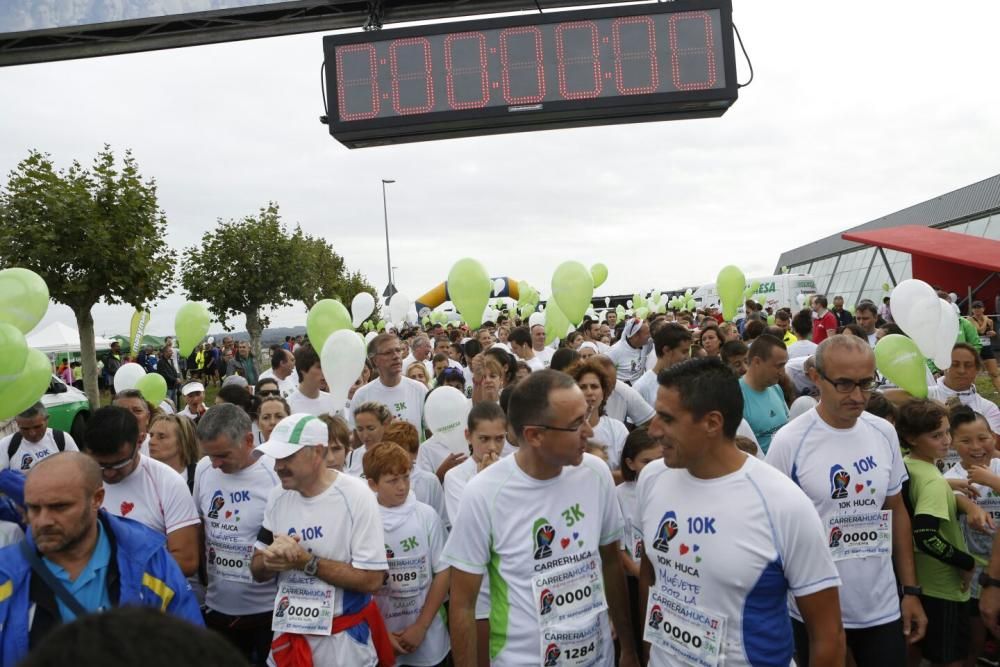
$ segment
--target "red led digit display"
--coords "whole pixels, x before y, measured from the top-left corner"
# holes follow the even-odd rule
[[[482,20],[325,37],[324,41],[330,94],[329,121],[334,136],[356,131],[402,141],[402,137],[426,128],[429,134],[480,134],[531,125],[550,126],[594,124],[637,115],[643,119],[721,115],[736,99],[730,0],[678,0],[674,2]],[[405,128],[397,136],[392,128]]]

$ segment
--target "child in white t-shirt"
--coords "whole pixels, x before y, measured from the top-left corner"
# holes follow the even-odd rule
[[[390,635],[390,640],[397,655],[396,666],[428,667],[440,664],[450,653],[449,636],[440,612],[447,596],[449,585],[449,568],[441,559],[445,538],[444,526],[436,511],[417,500],[410,490],[410,474],[413,464],[411,457],[402,447],[392,442],[381,442],[364,453],[363,470],[369,486],[376,495],[384,529],[386,552],[389,568],[383,586],[376,594],[376,601]]]
[[[953,448],[958,454],[960,460],[943,475],[950,482],[958,480],[960,484],[953,484],[972,495],[975,503],[991,515],[995,523],[1000,521],[1000,459],[994,458],[996,454],[995,440],[989,424],[984,416],[963,405],[957,405],[951,409],[949,417]],[[969,553],[978,561],[970,583],[970,609],[978,609],[978,600],[980,593],[978,578],[983,569],[979,562],[988,562],[991,556],[993,539],[991,534],[976,530],[969,526],[966,518],[964,514],[959,518]],[[986,636],[986,630],[979,616],[970,613],[971,627],[971,640],[968,655],[975,656],[981,655]]]
[[[624,520],[625,529],[620,552],[622,565],[625,573],[633,619],[641,619],[644,612],[641,606],[638,587],[639,569],[644,550],[639,515],[636,491],[636,485],[640,472],[650,462],[662,457],[661,445],[650,437],[645,426],[632,431],[626,439],[621,453],[620,468],[623,482],[614,488]],[[637,651],[642,648],[643,623],[637,621],[633,626],[633,638]]]
[[[340,472],[344,471],[350,437],[350,427],[342,417],[325,414],[318,418],[327,425],[328,433],[328,443],[326,457],[326,467]]]

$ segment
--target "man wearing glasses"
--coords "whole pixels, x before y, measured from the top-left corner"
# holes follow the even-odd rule
[[[888,422],[864,411],[875,384],[875,353],[863,338],[834,334],[817,347],[814,366],[808,376],[819,389],[819,405],[790,422],[774,436],[765,461],[790,477],[811,499],[830,538],[830,548],[841,579],[840,602],[847,643],[858,665],[906,666],[906,644],[918,641],[925,632],[927,620],[920,603],[914,565],[911,524],[900,490],[907,477],[896,432]],[[798,609],[791,607],[799,664],[808,664],[807,633]],[[836,538],[846,532],[852,535],[850,542]],[[902,588],[898,591],[893,566]]]
[[[87,453],[100,466],[104,485],[104,498],[102,507],[111,514],[136,520],[166,537],[166,546],[186,576],[194,574],[198,567],[198,531],[200,520],[196,507],[184,479],[168,466],[141,453],[138,423],[134,415],[124,408],[110,406],[98,409],[87,422],[86,433]]]
[[[559,371],[535,371],[515,386],[508,406],[509,423],[519,446],[517,453],[497,461],[471,479],[464,491],[443,558],[452,567],[450,625],[454,662],[458,665],[476,665],[479,639],[476,630],[476,602],[484,575],[489,577],[493,593],[489,618],[491,664],[495,667],[556,664],[562,656],[578,661],[573,663],[611,667],[615,659],[609,616],[619,637],[632,636],[625,581],[618,553],[623,522],[608,464],[584,451],[593,432],[587,421],[588,404],[573,378]],[[632,643],[624,642],[618,664],[627,667],[639,664]]]
[[[424,400],[427,393],[427,387],[419,382],[403,376],[403,349],[402,344],[395,334],[383,333],[375,337],[369,345],[368,353],[378,372],[378,377],[356,391],[351,404],[351,415],[355,408],[368,401],[378,402],[388,407],[395,417],[409,422],[422,434],[422,416]]]

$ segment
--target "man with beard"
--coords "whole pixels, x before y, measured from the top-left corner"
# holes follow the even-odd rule
[[[0,550],[0,664],[14,665],[57,626],[83,615],[125,605],[151,606],[199,625],[203,624],[198,604],[174,559],[166,549],[163,536],[135,521],[119,518],[101,509],[104,498],[101,469],[90,457],[74,451],[49,456],[32,469],[26,480],[24,493],[30,530],[26,541]]]

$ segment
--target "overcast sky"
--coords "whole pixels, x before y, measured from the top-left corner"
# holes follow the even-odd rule
[[[88,164],[104,143],[133,150],[144,175],[157,179],[161,204],[169,219],[169,243],[179,250],[196,242],[217,220],[253,214],[270,199],[279,202],[285,222],[324,237],[381,292],[387,282],[380,178],[397,179],[387,192],[391,246],[398,287],[412,299],[444,280],[453,261],[465,256],[480,258],[492,275],[526,279],[546,293],[553,268],[564,259],[607,263],[611,275],[598,294],[620,294],[711,282],[723,264],[738,263],[748,275],[770,274],[781,252],[996,174],[1000,123],[995,27],[1000,21],[1000,2],[975,0],[950,5],[921,1],[844,4],[735,0],[734,15],[757,74],[723,118],[548,131],[351,150],[334,141],[320,122],[321,34],[0,69],[0,174],[6,175],[33,147],[51,154],[61,167],[75,158]],[[97,334],[127,333],[131,308],[99,305],[94,312]],[[154,304],[150,333],[170,333],[180,293]],[[306,310],[301,306],[272,314],[273,325],[304,324]],[[53,304],[45,321],[75,322],[68,308]],[[739,56],[741,80],[749,73]]]

